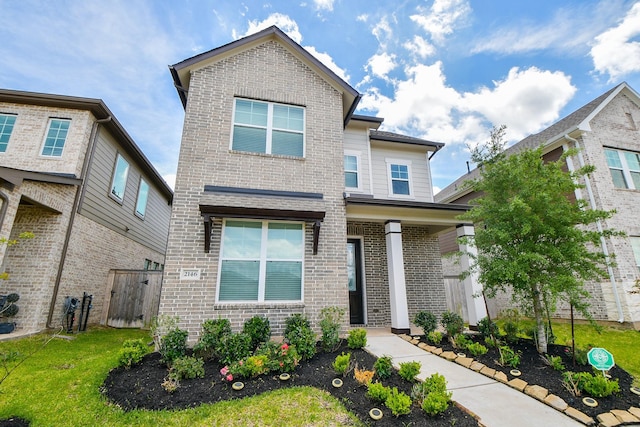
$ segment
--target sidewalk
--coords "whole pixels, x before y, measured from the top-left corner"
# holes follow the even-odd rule
[[[392,357],[394,365],[398,366],[399,362],[416,361],[421,362],[421,371],[418,377],[422,380],[436,372],[446,377],[448,389],[453,393],[453,399],[477,415],[485,427],[538,427],[542,426],[565,427],[584,427],[582,424],[544,404],[504,384],[425,351],[389,332],[371,331],[367,337],[368,344],[366,349],[377,357],[387,355]]]

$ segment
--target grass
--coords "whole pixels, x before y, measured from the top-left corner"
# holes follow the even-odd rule
[[[589,324],[575,324],[575,332],[576,346],[582,347],[591,346],[604,348],[613,354],[615,363],[632,375],[637,383],[640,382],[640,357],[638,357],[638,351],[640,348],[640,332],[635,330],[614,325],[602,326],[599,331]],[[570,323],[564,322],[552,322],[553,331],[556,336],[556,344],[571,346],[571,327]],[[533,320],[522,320],[519,322],[521,328],[534,325]]]
[[[31,426],[77,426],[84,425],[121,426],[246,426],[250,425],[271,426],[322,426],[359,425],[357,419],[351,414],[334,398],[327,393],[310,387],[284,389],[250,398],[200,406],[192,409],[176,411],[148,411],[140,410],[125,412],[105,400],[99,390],[110,369],[116,366],[120,347],[125,340],[139,338],[149,339],[147,332],[136,330],[120,330],[104,328],[95,328],[75,336],[73,340],[54,338],[41,350],[18,367],[0,386],[0,419],[12,416],[18,416],[31,421]],[[38,335],[20,340],[0,342],[0,352],[17,351],[25,355],[46,341],[48,335]]]

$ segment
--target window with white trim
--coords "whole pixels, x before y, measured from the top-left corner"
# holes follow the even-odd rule
[[[640,153],[611,149],[605,149],[605,155],[615,187],[620,188],[633,189],[640,190]]]
[[[222,242],[218,292],[218,301],[302,301],[304,242],[304,227],[302,223],[235,220],[228,219],[224,221]]]
[[[135,214],[143,220],[145,216],[148,197],[149,190],[149,186],[147,182],[142,178],[140,178],[139,187],[137,197]]]
[[[54,119],[50,119],[41,155],[52,157],[61,157],[70,125],[70,120],[64,119]]]
[[[6,151],[11,134],[13,130],[16,119],[16,115],[0,114],[0,152],[6,152]]]
[[[412,197],[411,172],[411,162],[391,159],[386,159],[388,174],[389,196],[394,197]]]
[[[231,146],[232,150],[298,157],[304,157],[305,111],[303,107],[236,98],[234,112],[234,122]]]
[[[345,182],[345,188],[353,190],[361,190],[361,183],[359,171],[360,167],[360,157],[355,153],[346,152],[344,156]]]
[[[630,238],[631,244],[635,259],[636,265],[637,266],[639,271],[640,271],[640,236],[631,236]]]
[[[119,154],[117,154],[116,162],[112,179],[110,195],[119,202],[122,203],[124,196],[126,188],[127,179],[129,168],[129,163]]]

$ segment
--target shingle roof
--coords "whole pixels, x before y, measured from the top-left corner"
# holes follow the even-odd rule
[[[375,140],[394,142],[417,145],[432,147],[436,148],[437,151],[444,146],[444,143],[438,142],[434,142],[418,138],[395,133],[391,132],[374,130],[370,130],[370,139]]]

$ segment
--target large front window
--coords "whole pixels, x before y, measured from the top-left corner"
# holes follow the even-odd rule
[[[44,156],[58,157],[62,156],[63,149],[65,144],[70,124],[70,120],[58,119],[50,119],[48,128],[43,148],[41,154]]]
[[[302,279],[304,248],[304,225],[299,223],[256,221],[226,220],[223,230],[218,296],[218,301],[300,301],[302,297]]]
[[[16,115],[8,115],[0,114],[0,152],[5,152],[7,148],[10,137],[16,120]]]
[[[606,158],[615,187],[640,190],[640,153],[611,149],[605,149]]]
[[[304,109],[300,107],[243,99],[236,99],[235,104],[233,133],[231,146],[233,150],[300,157],[304,157]]]

